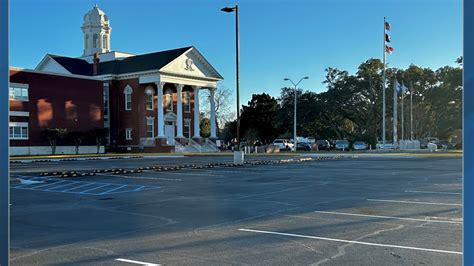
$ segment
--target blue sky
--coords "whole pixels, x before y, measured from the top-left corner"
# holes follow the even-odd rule
[[[388,58],[389,66],[405,68],[411,63],[435,69],[445,65],[454,65],[454,60],[462,54],[462,0],[272,0],[240,0],[239,5],[241,60],[241,103],[246,103],[253,93],[267,93],[278,97],[281,88],[289,84],[282,79],[288,77],[296,80],[304,76],[310,76],[309,80],[302,81],[301,87],[306,90],[323,91],[324,68],[333,67],[354,72],[360,63],[372,57],[382,58],[383,19],[384,15],[392,25],[392,45],[395,51]],[[12,0],[10,10],[11,48],[10,61],[12,66],[34,68],[46,53],[59,54],[69,56],[81,56],[83,47],[81,27],[83,15],[97,3],[108,15],[112,26],[111,49],[138,54],[194,45],[226,79],[220,84],[235,91],[235,19],[233,14],[220,12],[221,7],[234,5],[235,1],[221,0],[42,0]]]

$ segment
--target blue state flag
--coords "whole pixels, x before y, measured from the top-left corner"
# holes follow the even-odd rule
[[[404,88],[403,88],[404,86],[397,82],[399,81],[396,81],[396,82],[396,88],[398,95],[401,91],[402,93],[404,92]]]

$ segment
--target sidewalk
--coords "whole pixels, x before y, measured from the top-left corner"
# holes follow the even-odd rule
[[[128,153],[126,154],[91,154],[69,155],[49,155],[27,156],[16,156],[10,157],[10,162],[35,162],[58,161],[66,161],[89,160],[94,160],[117,159],[144,158],[163,158],[184,157],[180,154],[160,153],[149,153],[145,154],[135,153]]]
[[[113,154],[91,154],[69,155],[49,155],[27,156],[16,156],[10,157],[10,162],[14,163],[31,162],[65,161],[93,160],[116,159],[156,158],[180,158],[190,156],[233,156],[232,152],[216,152],[212,153],[135,153]],[[352,151],[308,152],[291,153],[293,152],[247,154],[244,156],[334,156],[338,155],[347,156],[360,156],[375,157],[384,156],[406,156],[429,157],[462,157],[463,154],[461,150],[442,151],[430,152],[426,150],[404,151],[393,150],[391,151],[376,151]]]

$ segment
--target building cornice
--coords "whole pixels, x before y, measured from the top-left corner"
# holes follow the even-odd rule
[[[33,73],[36,73],[49,75],[53,75],[66,77],[83,79],[94,80],[100,81],[102,79],[97,78],[97,76],[87,76],[83,75],[71,74],[62,73],[45,71],[39,70],[29,69],[17,67],[12,67],[8,68],[11,70],[18,71]]]

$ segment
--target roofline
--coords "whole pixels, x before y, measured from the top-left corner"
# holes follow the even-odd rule
[[[218,75],[218,78],[213,78],[211,79],[221,80],[225,79],[222,76],[209,62],[198,50],[196,47],[192,46],[190,46],[189,49],[188,49],[181,54],[179,56],[172,60],[170,62],[159,69],[161,71],[165,68],[173,63],[176,59],[184,54],[194,50],[200,58],[204,61],[205,61],[205,65],[206,65],[213,71]],[[184,48],[179,48],[177,49],[182,49],[187,47],[182,47]]]
[[[54,59],[52,56],[56,56],[51,54],[46,54],[40,62],[35,68],[35,70],[38,70],[39,72],[38,68],[43,65],[46,61],[47,59],[54,60],[60,67],[61,68],[66,72],[70,73],[68,74],[73,74],[58,62],[55,60]]]
[[[192,50],[193,48],[195,52],[197,52],[200,57],[206,61],[208,66],[214,71],[215,71],[218,75],[221,80],[225,79],[223,77],[213,66],[202,54],[196,47],[192,46]]]
[[[93,76],[98,79],[103,80],[121,79],[136,78],[140,76],[141,75],[153,74],[157,74],[161,75],[163,74],[168,75],[172,74],[179,75],[181,75],[177,73],[165,72],[161,70],[157,69],[151,69],[153,70],[140,71],[127,73],[119,74],[115,74],[111,73]],[[186,77],[198,79],[208,80],[212,82],[218,82],[223,80],[223,79],[211,77],[204,77],[188,76]]]
[[[23,72],[36,73],[50,75],[61,76],[73,78],[85,79],[98,81],[102,81],[102,79],[100,79],[95,76],[89,76],[73,74],[57,73],[58,72],[43,71],[35,69],[30,69],[17,67],[11,66],[10,65],[9,70],[21,71]]]

